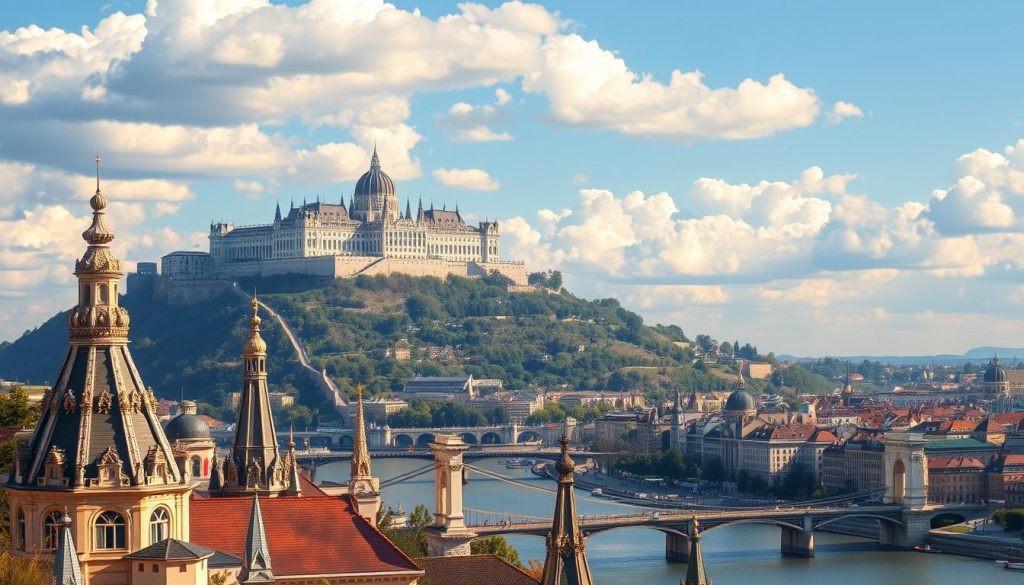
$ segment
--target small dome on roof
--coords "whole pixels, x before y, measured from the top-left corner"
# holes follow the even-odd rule
[[[725,405],[724,410],[726,414],[756,414],[756,402],[751,394],[741,389],[737,389],[730,394],[727,399]]]
[[[1007,378],[1005,370],[1000,366],[998,356],[996,356],[991,361],[984,374],[984,382],[989,383],[999,383],[1006,382]]]
[[[181,414],[170,421],[165,428],[165,434],[170,442],[182,440],[211,439],[210,427],[201,416],[194,414]]]

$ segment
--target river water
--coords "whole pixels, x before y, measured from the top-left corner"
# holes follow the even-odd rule
[[[717,529],[706,534],[702,541],[707,572],[716,585],[794,585],[798,583],[819,583],[833,585],[956,585],[1024,582],[1024,574],[1004,570],[993,562],[949,555],[879,550],[877,543],[863,539],[821,532],[815,534],[816,557],[809,559],[782,557],[779,551],[780,529],[765,525],[742,525]],[[685,564],[667,563],[664,557],[664,535],[654,529],[625,528],[597,534],[587,539],[587,556],[595,580],[599,585],[626,584],[678,585],[686,570]],[[516,486],[472,473],[464,492],[465,507],[514,514],[551,517],[555,497],[549,492]],[[410,511],[419,503],[433,509],[433,472],[384,489],[383,498],[386,505]],[[590,496],[589,492],[577,488],[576,497],[579,515],[637,513],[638,509]],[[507,470],[501,459],[482,459],[469,463],[541,488],[552,489],[556,483],[532,475],[529,470]],[[378,459],[373,462],[374,473],[383,481],[423,466],[429,461],[416,459]],[[544,540],[534,536],[508,536],[509,542],[519,550],[522,560],[544,558]],[[316,479],[345,482],[349,474],[348,461],[320,466]],[[473,515],[467,512],[467,520],[473,522]]]

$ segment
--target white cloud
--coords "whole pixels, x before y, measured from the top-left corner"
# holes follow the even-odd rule
[[[243,193],[252,198],[258,198],[265,190],[265,185],[258,181],[247,181],[236,179],[233,184],[235,190],[241,193]]]
[[[542,93],[551,101],[551,117],[562,123],[593,128],[614,130],[627,134],[674,137],[685,140],[716,139],[746,139],[768,136],[782,130],[808,126],[819,115],[820,103],[813,90],[795,86],[781,74],[774,75],[765,83],[746,78],[735,88],[711,89],[703,83],[703,73],[673,71],[667,84],[655,80],[649,75],[638,75],[620,58],[594,41],[589,41],[575,34],[548,37],[544,46],[544,63],[540,70],[525,75],[523,87],[527,92]]]
[[[247,65],[255,67],[268,68],[277,65],[283,56],[284,52],[284,42],[281,36],[275,34],[261,33],[255,33],[242,37],[235,35],[229,36],[222,40],[213,51],[212,58],[214,62],[230,65]]]
[[[484,170],[475,168],[467,169],[460,169],[456,168],[448,169],[441,168],[433,170],[433,176],[444,185],[450,187],[469,190],[484,191],[495,191],[500,187],[500,183],[494,179]]]
[[[847,118],[862,118],[864,115],[863,111],[857,106],[851,103],[842,101],[838,101],[833,106],[828,115],[827,119],[829,123],[834,125],[840,123]]]
[[[464,102],[457,102],[450,107],[447,115],[439,118],[439,123],[449,134],[454,142],[483,142],[510,141],[514,139],[508,132],[498,132],[489,127],[494,124],[505,123],[509,120],[508,106],[512,96],[505,89],[499,88],[495,92],[495,100],[494,104],[474,105]]]

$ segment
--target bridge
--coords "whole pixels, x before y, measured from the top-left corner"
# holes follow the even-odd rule
[[[751,524],[774,525],[781,528],[780,548],[783,554],[804,557],[814,557],[814,532],[846,521],[867,520],[877,523],[879,544],[903,549],[922,544],[934,518],[957,514],[962,520],[985,509],[976,505],[933,505],[927,503],[927,477],[923,438],[905,433],[891,433],[886,439],[884,492],[762,508],[737,508],[692,506],[687,509],[650,508],[641,512],[581,517],[578,524],[587,536],[622,528],[650,528],[664,533],[666,538],[666,559],[672,562],[687,562],[689,553],[689,537],[693,518],[697,517],[705,532],[728,526]],[[382,483],[381,488],[431,472],[435,474],[435,521],[428,532],[429,554],[439,556],[469,554],[469,545],[474,539],[498,535],[523,534],[546,536],[551,528],[551,518],[468,508],[463,507],[463,474],[466,468],[478,474],[524,488],[555,493],[555,489],[527,483],[465,462],[470,447],[457,436],[442,435],[429,445],[434,457],[434,462]],[[883,503],[870,505],[852,505],[852,499],[878,498],[880,494]],[[626,505],[633,510],[645,507],[632,502]]]
[[[372,425],[366,428],[367,444],[372,451],[394,448],[418,448],[430,453],[429,445],[440,435],[456,435],[469,446],[524,446],[541,444],[554,446],[561,435],[562,428],[555,425],[526,426],[515,423],[477,427],[403,428]],[[297,440],[312,447],[322,447],[341,450],[351,450],[353,443],[353,429],[326,429],[293,433]],[[282,432],[277,434],[282,444],[287,444],[288,432]]]

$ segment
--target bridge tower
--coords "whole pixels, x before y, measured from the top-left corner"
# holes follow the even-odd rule
[[[924,449],[925,441],[923,435],[918,433],[887,433],[882,440],[885,446],[883,468],[885,492],[883,498],[884,503],[901,505],[903,525],[894,525],[884,522],[880,523],[880,544],[902,548],[909,548],[923,543],[929,529],[932,512],[926,509],[928,488],[927,457]]]
[[[431,556],[465,556],[470,554],[470,541],[478,535],[466,527],[463,510],[462,482],[463,462],[463,452],[469,447],[458,435],[437,435],[434,442],[429,445],[435,456],[435,502],[434,523],[428,530],[428,547]]]

